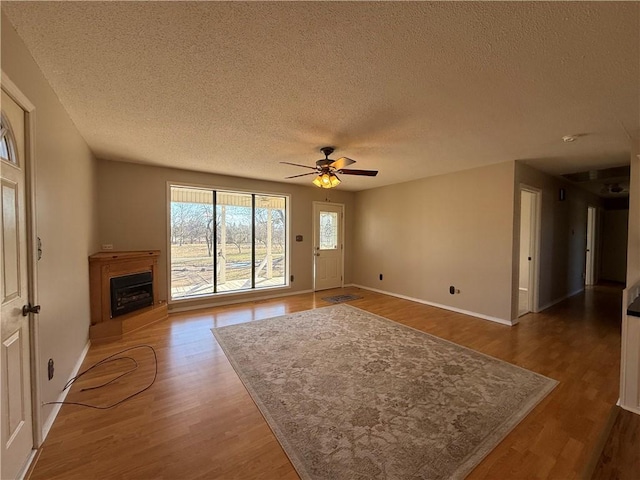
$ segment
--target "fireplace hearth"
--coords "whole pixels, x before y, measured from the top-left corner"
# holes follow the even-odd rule
[[[112,318],[150,306],[154,304],[153,289],[153,276],[151,271],[115,277],[110,279],[111,315]]]
[[[167,301],[161,299],[158,289],[158,259],[161,251],[155,250],[146,251],[121,251],[99,252],[89,257],[89,262],[91,321],[89,332],[92,341],[109,341],[116,340],[128,333],[168,317]]]

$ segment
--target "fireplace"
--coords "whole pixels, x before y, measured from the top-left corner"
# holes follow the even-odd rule
[[[139,309],[154,305],[153,286],[153,273],[151,271],[114,277],[110,278],[111,317],[114,318]]]
[[[162,299],[159,291],[158,260],[161,252],[157,250],[146,250],[144,251],[119,251],[99,252],[89,256],[89,265],[91,320],[89,331],[91,341],[115,341],[130,332],[167,318],[168,314],[167,303]]]

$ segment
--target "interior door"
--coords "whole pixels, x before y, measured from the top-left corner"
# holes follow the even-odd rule
[[[540,232],[540,209],[542,192],[532,187],[521,185],[520,192],[521,203],[520,220],[520,239],[518,301],[518,316],[531,312],[538,312],[538,300],[539,258]]]
[[[314,245],[313,249],[314,259],[314,291],[342,287],[343,277],[343,205],[315,202],[314,207]]]
[[[595,231],[596,211],[595,207],[588,206],[587,215],[586,253],[585,268],[585,285],[589,286],[594,284],[595,244]]]
[[[521,190],[520,240],[519,275],[519,307],[518,316],[531,312],[530,297],[529,293],[531,285],[530,284],[531,263],[533,252],[533,243],[531,239],[533,232],[531,227],[532,223],[532,194],[525,190]]]
[[[30,455],[33,447],[30,360],[30,334],[29,313],[23,316],[23,306],[28,304],[28,286],[25,190],[25,111],[14,101],[2,90],[2,135],[0,144],[1,170],[1,202],[0,271],[2,275],[1,336],[0,372],[1,378],[1,423],[2,450],[1,479],[12,479],[19,475]]]

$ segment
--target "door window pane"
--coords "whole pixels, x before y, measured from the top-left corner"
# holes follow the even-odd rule
[[[9,150],[6,137],[2,137],[0,141],[0,158],[9,161]]]
[[[321,210],[319,221],[319,246],[320,250],[330,250],[337,249],[338,229],[338,213],[334,212],[322,212]]]
[[[7,118],[6,118],[4,112],[0,114],[0,158],[11,163],[17,164],[15,140],[12,130]]]

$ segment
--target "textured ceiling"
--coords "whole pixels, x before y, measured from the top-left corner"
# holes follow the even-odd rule
[[[640,2],[539,2],[277,2],[2,2],[2,7],[92,150],[100,158],[144,163],[278,181],[305,170],[277,163],[283,161],[312,165],[324,144],[338,147],[333,157],[347,156],[358,161],[352,168],[379,169],[378,178],[344,177],[341,189],[358,190],[510,160],[521,160],[556,175],[629,163],[630,140],[640,137],[639,94]],[[580,135],[574,143],[562,143],[563,135]],[[307,184],[312,176],[287,181]]]

